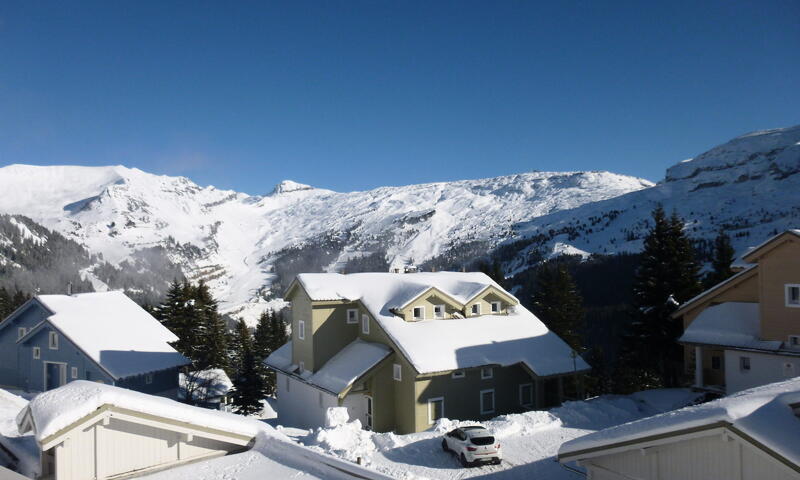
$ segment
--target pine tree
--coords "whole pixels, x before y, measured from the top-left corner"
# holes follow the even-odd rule
[[[194,297],[194,290],[188,282],[180,283],[175,279],[170,286],[163,303],[154,308],[154,315],[166,327],[174,333],[178,338],[173,347],[181,353],[191,359],[195,358],[196,350],[198,343],[198,331],[199,315]]]
[[[623,368],[634,369],[636,373],[628,376],[630,382],[635,382],[634,377],[639,377],[642,386],[678,386],[683,372],[683,349],[676,341],[682,332],[682,322],[671,316],[679,304],[693,297],[701,290],[698,269],[690,242],[683,232],[683,222],[675,213],[668,219],[661,205],[653,211],[653,227],[645,239],[640,266],[636,274],[634,286],[634,300],[638,315],[623,345]]]
[[[274,318],[274,313],[270,310],[266,310],[260,315],[255,329],[254,338],[254,351],[256,356],[263,361],[265,359],[272,353],[273,349],[272,316]]]
[[[0,323],[8,316],[12,313],[11,306],[11,297],[8,292],[4,287],[0,287]]]
[[[216,300],[212,296],[206,284],[202,281],[193,289],[194,293],[193,298],[199,321],[196,344],[194,350],[197,369],[202,370],[210,368],[221,368],[229,371],[227,340],[227,330],[224,319],[218,313]]]
[[[731,267],[735,257],[735,251],[731,244],[730,237],[721,229],[714,241],[714,247],[712,263],[712,271],[708,273],[704,281],[705,288],[709,288],[730,278],[734,273]]]
[[[286,328],[286,323],[283,318],[283,310],[280,313],[271,315],[270,322],[270,330],[272,338],[271,343],[270,352],[273,352],[288,342],[288,336]]]
[[[243,363],[243,352],[248,348],[252,350],[253,348],[252,336],[249,329],[243,319],[240,318],[237,322],[235,331],[229,335],[227,345],[228,345],[230,364],[230,369],[233,371],[238,372],[242,369]],[[244,344],[245,341],[250,342],[249,346]]]
[[[236,330],[237,338],[236,344],[240,349],[237,356],[240,360],[239,368],[233,379],[233,386],[232,399],[236,412],[245,415],[250,415],[260,412],[262,408],[261,402],[267,394],[267,389],[265,379],[265,370],[255,354],[251,335],[243,320],[240,320]]]
[[[584,327],[585,312],[583,306],[583,299],[565,265],[561,264],[545,264],[539,266],[536,282],[537,286],[533,296],[533,311],[548,327],[576,351],[580,351],[583,347],[582,334]]]

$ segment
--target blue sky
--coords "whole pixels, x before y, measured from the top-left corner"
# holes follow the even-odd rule
[[[260,195],[284,178],[344,192],[381,186],[494,176],[533,170],[606,170],[660,180],[666,167],[747,131],[800,124],[800,62],[796,62],[800,41],[800,1],[643,2],[558,1],[310,2],[0,2],[0,163],[127,165],[158,173],[187,176],[198,182]]]

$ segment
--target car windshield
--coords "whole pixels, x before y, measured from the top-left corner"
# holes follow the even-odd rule
[[[494,443],[494,437],[490,436],[485,436],[487,437],[475,437],[471,438],[471,442],[475,445],[483,446],[484,445],[489,445]]]

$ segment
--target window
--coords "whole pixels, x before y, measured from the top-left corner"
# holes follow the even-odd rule
[[[800,307],[800,284],[787,284],[785,287],[785,299],[787,307]]]
[[[491,312],[494,313],[500,313],[501,311],[501,302],[497,301],[493,301],[495,302],[491,302]]]
[[[490,367],[484,367],[482,368],[481,369],[481,379],[489,379],[493,378],[493,369]]]
[[[444,417],[444,397],[437,397],[435,398],[428,399],[427,403],[428,407],[428,418],[429,424],[433,424],[439,419]]]
[[[479,302],[471,306],[471,314],[474,315],[480,315],[481,310]]]
[[[298,337],[301,341],[305,339],[305,324],[304,320],[299,320],[298,323]]]
[[[52,332],[49,332],[49,348],[53,350],[57,350],[58,348],[58,334],[55,332],[50,331]]]
[[[370,333],[370,329],[369,316],[365,314],[362,315],[361,325],[361,329],[363,334],[367,335]]]
[[[153,375],[151,374],[146,374],[145,377],[145,384],[149,384],[148,385],[153,383]]]
[[[435,305],[434,308],[434,318],[439,319],[441,319],[445,317],[445,311],[446,313],[445,305]]]
[[[18,339],[20,339],[26,335],[27,331],[25,327],[19,327],[18,330]]]
[[[423,320],[425,317],[425,308],[423,307],[414,307],[413,310],[413,319],[418,320]]]
[[[788,342],[789,346],[794,347],[800,347],[800,335],[790,335],[788,338]]]
[[[402,366],[399,364],[395,363],[394,365],[393,363],[393,379],[397,381],[401,381],[402,379]]]
[[[40,347],[33,347],[32,352],[34,360],[35,359],[40,359]]]
[[[71,367],[71,378],[73,379],[77,379],[78,377],[78,368],[76,367]]]
[[[305,370],[304,361],[300,361],[299,364],[299,370],[298,370],[301,375]]]
[[[750,358],[748,357],[740,357],[740,370],[743,371],[749,371],[751,367],[750,366]]]
[[[712,356],[712,369],[716,370],[720,370],[721,368],[721,357],[717,356]]]
[[[357,324],[358,322],[358,310],[356,309],[348,309],[347,312],[347,323],[350,324]]]
[[[495,393],[494,389],[489,389],[480,391],[480,410],[481,414],[489,414],[494,412],[495,408]]]
[[[452,372],[451,376],[453,379],[457,379],[464,378],[465,376],[465,372],[462,370],[458,370],[453,372]]]
[[[530,407],[533,405],[533,383],[528,383],[519,385],[519,402],[521,406]]]

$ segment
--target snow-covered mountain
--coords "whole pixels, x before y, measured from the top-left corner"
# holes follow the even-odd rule
[[[284,273],[314,267],[327,270],[343,269],[367,255],[377,256],[385,263],[420,263],[464,243],[477,242],[489,248],[508,238],[517,223],[653,186],[646,180],[605,172],[554,173],[536,172],[486,179],[379,188],[370,191],[342,193],[316,188],[286,180],[264,197],[198,186],[184,177],[159,176],[122,166],[92,167],[11,165],[0,169],[0,212],[23,214],[81,244],[113,264],[129,261],[148,249],[163,248],[171,262],[180,265],[189,279],[206,279],[225,311],[254,319],[271,297],[269,287]]]
[[[665,179],[655,186],[602,201],[585,204],[578,208],[540,217],[516,226],[517,238],[528,238],[530,242],[509,266],[511,271],[526,268],[526,250],[541,249],[551,255],[561,253],[615,253],[640,251],[644,235],[649,227],[651,210],[660,202],[669,213],[674,210],[686,221],[686,230],[690,237],[699,240],[713,238],[721,227],[727,231],[740,254],[777,232],[800,226],[800,126],[748,133],[692,158],[668,168]]]

